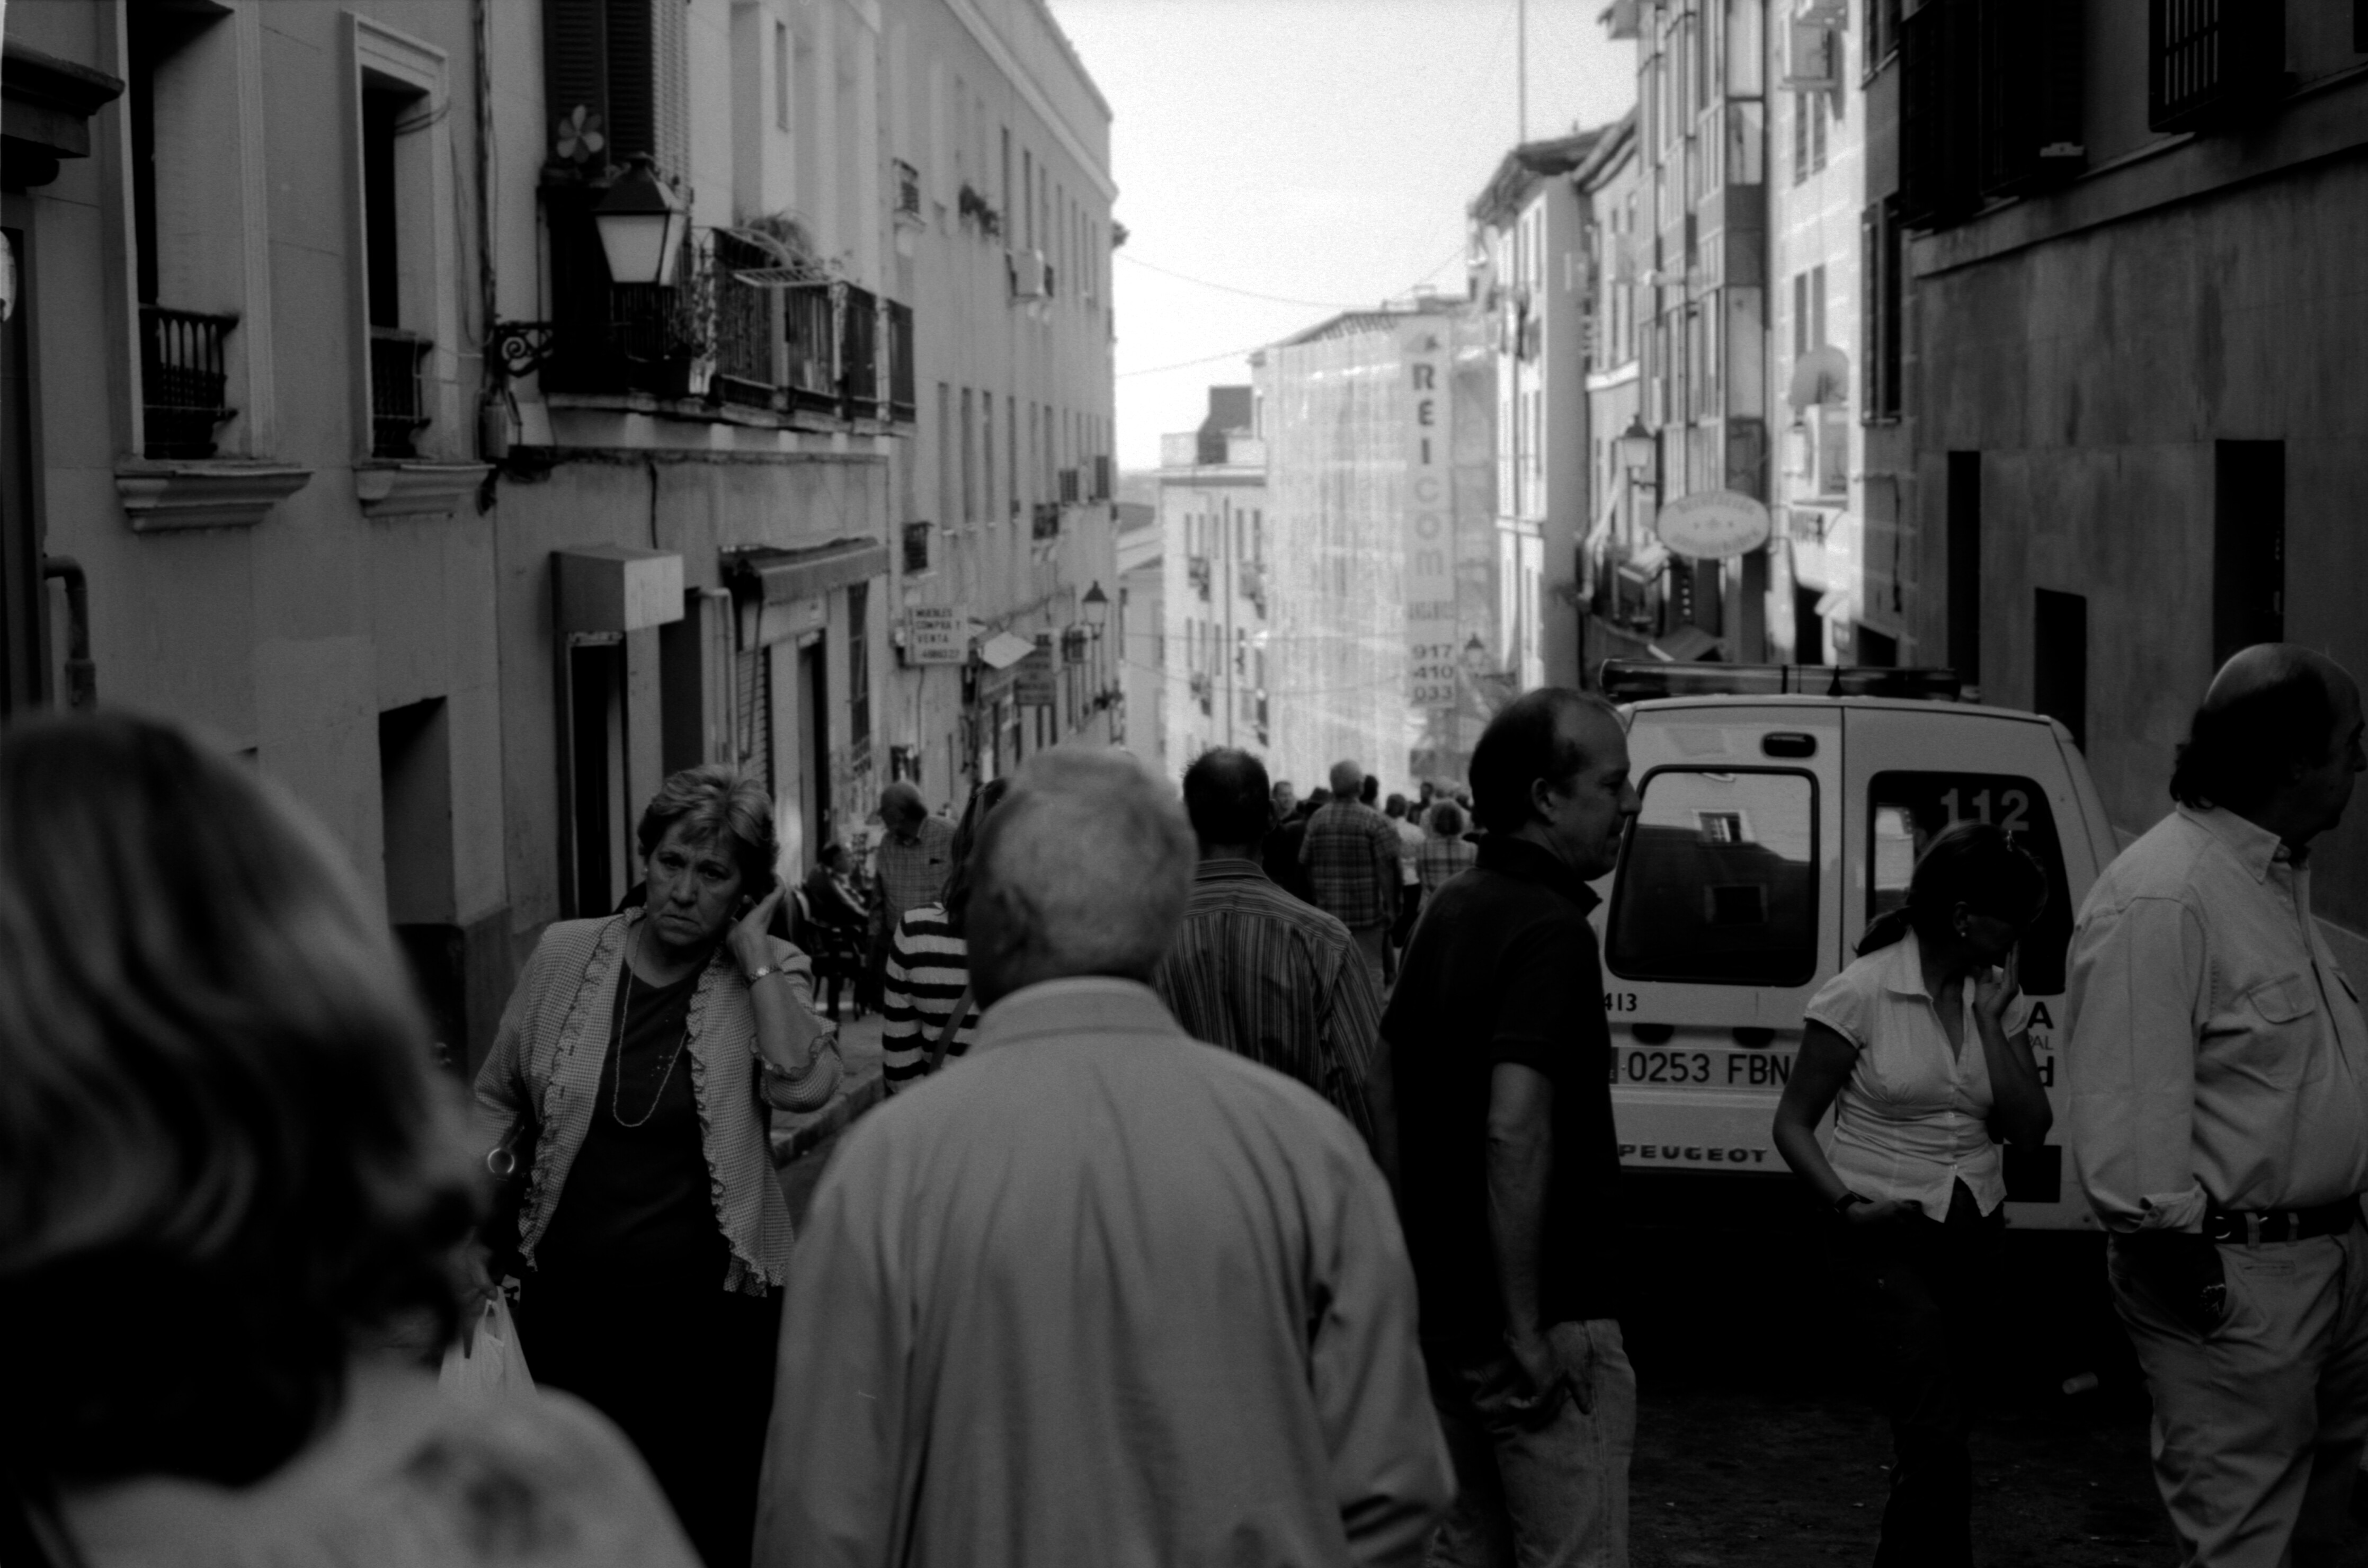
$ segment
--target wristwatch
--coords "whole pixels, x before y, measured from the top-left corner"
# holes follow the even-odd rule
[[[768,976],[782,972],[776,965],[768,963],[760,966],[746,976],[746,983],[750,988]]]

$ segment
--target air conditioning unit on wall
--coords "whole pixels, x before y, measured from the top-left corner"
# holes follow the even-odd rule
[[[1042,299],[1048,291],[1047,265],[1041,251],[1013,251],[1010,258],[1013,298],[1023,300]]]

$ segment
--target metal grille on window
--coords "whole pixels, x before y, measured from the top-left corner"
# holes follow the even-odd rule
[[[734,761],[743,773],[760,781],[768,794],[776,793],[771,728],[772,678],[769,649],[762,646],[740,652],[734,657],[735,733],[734,744]]]

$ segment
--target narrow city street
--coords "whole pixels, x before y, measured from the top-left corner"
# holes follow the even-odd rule
[[[1638,1184],[1653,1214],[1633,1233],[1624,1330],[1641,1385],[1632,1506],[1632,1568],[1796,1568],[1871,1562],[1878,1540],[1890,1458],[1888,1433],[1869,1365],[1854,1353],[1862,1331],[1825,1256],[1821,1229],[1788,1204],[1781,1182],[1755,1183],[1743,1202],[1711,1187]],[[2027,1233],[2008,1237],[1998,1302],[1993,1404],[1975,1434],[1975,1535],[1982,1568],[2169,1568],[2178,1552],[2148,1474],[2146,1399],[2103,1297],[2099,1237]],[[837,1140],[835,1136],[782,1168],[782,1182],[800,1220]],[[2356,1521],[2340,1568],[2368,1568],[2368,1530]],[[851,1067],[877,1037],[874,1019],[846,1032]],[[2085,1372],[2098,1376],[2098,1387],[2067,1396],[2062,1385]]]

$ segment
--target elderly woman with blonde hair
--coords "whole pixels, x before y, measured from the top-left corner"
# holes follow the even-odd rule
[[[840,1074],[834,1035],[813,1011],[812,964],[766,929],[783,896],[770,801],[758,783],[712,765],[667,778],[638,824],[647,901],[611,915],[553,924],[528,962],[476,1084],[482,1133],[489,1148],[522,1158],[528,1176],[516,1218],[521,1343],[538,1381],[575,1392],[616,1421],[640,1448],[708,1563],[746,1562],[792,1226],[770,1156],[766,1108],[813,1109],[826,1102]]]
[[[0,1563],[106,1568],[162,1563],[518,1564],[690,1568],[691,1556],[649,1476],[610,1425],[563,1394],[474,1404],[443,1389],[420,1350],[449,1339],[461,1314],[459,1256],[480,1207],[461,1095],[431,1073],[429,1034],[385,925],[319,830],[246,768],[164,723],[111,715],[26,721],[0,744]]]

